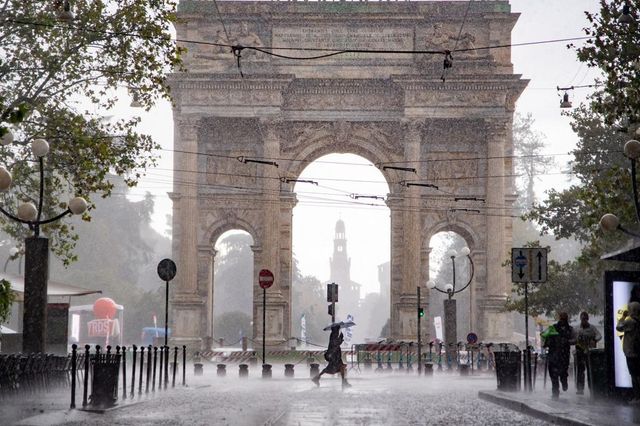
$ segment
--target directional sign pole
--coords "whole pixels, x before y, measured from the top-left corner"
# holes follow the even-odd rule
[[[421,318],[420,314],[421,302],[421,290],[420,286],[417,286],[417,344],[418,366],[418,373],[420,376],[422,372],[421,341]]]
[[[266,287],[263,287],[263,310],[262,315],[263,313],[262,320],[262,338],[263,336],[262,342],[263,364],[266,364],[266,347],[265,343],[266,335]]]
[[[524,284],[524,292],[525,314],[525,378],[525,391],[531,391],[532,389],[530,357],[529,342],[528,340],[529,336],[528,308],[528,284],[526,281]]]

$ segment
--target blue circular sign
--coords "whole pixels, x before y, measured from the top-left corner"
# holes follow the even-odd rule
[[[473,344],[477,343],[478,339],[478,337],[475,333],[471,332],[467,335],[467,340],[468,344]]]

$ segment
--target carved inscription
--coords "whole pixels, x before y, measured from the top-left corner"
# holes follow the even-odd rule
[[[340,50],[355,49],[400,50],[413,50],[413,29],[404,28],[342,27],[327,26],[306,28],[302,27],[273,27],[273,45],[279,47],[324,48]],[[338,59],[386,58],[393,58],[404,57],[404,55],[390,54],[383,54],[369,55],[362,53],[351,53],[337,56]],[[314,52],[309,52],[310,57]],[[410,58],[409,54],[405,59]]]

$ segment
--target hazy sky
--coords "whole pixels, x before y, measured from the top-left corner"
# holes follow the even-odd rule
[[[389,259],[389,211],[385,208],[354,205],[348,194],[377,195],[383,196],[389,191],[378,169],[369,165],[347,166],[334,163],[368,163],[358,156],[332,154],[310,165],[304,172],[304,178],[315,178],[321,185],[297,184],[295,188],[300,201],[294,212],[294,249],[303,273],[317,276],[321,281],[329,278],[329,259],[332,249],[335,221],[341,217],[345,221],[349,252],[352,259],[352,279],[363,284],[365,292],[378,291],[377,265]],[[531,112],[536,120],[536,128],[546,134],[548,143],[546,153],[555,155],[558,165],[547,176],[543,176],[537,186],[539,193],[552,186],[558,188],[567,183],[567,176],[557,174],[569,157],[565,155],[575,146],[576,138],[569,127],[569,118],[561,116],[557,86],[583,85],[592,83],[596,73],[577,61],[574,52],[566,47],[567,42],[533,46],[513,47],[512,54],[515,71],[531,82],[517,103],[517,111],[524,113]],[[522,13],[512,35],[512,43],[517,43],[583,36],[582,28],[587,25],[583,10],[597,11],[598,0],[511,0],[512,11]],[[171,213],[171,203],[166,194],[171,191],[173,131],[171,110],[168,103],[163,103],[149,113],[142,114],[141,131],[151,133],[163,147],[158,168],[149,171],[139,187],[132,190],[132,198],[138,200],[146,190],[155,195],[156,211],[153,217],[154,227],[163,232],[167,229],[166,215]],[[579,89],[570,93],[574,106],[585,99],[592,89]],[[119,110],[122,114],[140,114],[140,111],[128,107],[128,101],[122,100]],[[382,183],[355,182],[353,176],[354,167],[358,167],[358,180],[377,181]],[[380,204],[379,200],[357,200]]]

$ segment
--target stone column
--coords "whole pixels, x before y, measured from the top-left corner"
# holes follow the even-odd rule
[[[430,290],[426,288],[426,284],[429,280],[430,255],[431,249],[428,245],[429,240],[424,238],[421,232],[421,237],[423,241],[420,256],[420,280],[418,285],[421,287],[421,306],[424,310],[425,314],[421,325],[422,343],[424,345],[430,341],[430,335],[431,325],[433,322],[433,316],[430,307]]]
[[[206,347],[215,338],[214,333],[214,317],[213,313],[214,301],[214,263],[217,252],[212,245],[198,245],[198,280],[199,294],[206,300],[205,307],[201,315],[201,329],[206,333],[207,339],[207,344],[204,345],[206,349],[211,349]]]
[[[289,324],[288,317],[289,307],[287,279],[282,277],[280,257],[280,238],[281,234],[280,219],[280,185],[278,168],[270,165],[262,165],[260,169],[263,177],[262,182],[263,195],[261,238],[259,261],[256,265],[255,274],[254,309],[254,336],[261,341],[262,337],[262,316],[263,292],[257,283],[257,275],[261,269],[269,269],[274,275],[274,285],[267,290],[266,328],[268,345],[288,338],[290,331],[285,331],[285,324]],[[277,159],[280,155],[280,141],[277,131],[278,121],[271,119],[261,118],[259,127],[263,136],[262,157],[270,161]]]
[[[507,332],[510,328],[503,326],[509,323],[507,314],[502,311],[508,293],[506,268],[502,266],[506,253],[505,236],[505,209],[492,209],[486,219],[486,233],[487,237],[486,258],[486,288],[482,304],[483,314],[482,340],[489,341],[503,341],[511,337]],[[497,120],[487,120],[487,159],[486,201],[488,206],[505,206],[505,176],[507,171],[505,167],[505,151],[508,141],[508,122],[506,118]]]
[[[404,189],[404,198],[401,205],[402,211],[402,244],[401,255],[402,281],[400,285],[399,301],[392,308],[398,312],[397,323],[392,328],[396,333],[391,337],[404,340],[417,340],[417,313],[416,309],[417,295],[417,286],[422,284],[421,262],[422,258],[421,236],[420,187],[409,186]],[[416,161],[420,161],[420,151],[422,123],[416,120],[405,120],[402,124],[404,136],[405,159],[408,167],[417,166]]]
[[[202,319],[207,301],[198,292],[198,268],[197,231],[199,214],[198,207],[198,154],[198,138],[199,118],[176,116],[174,130],[174,192],[171,197],[174,202],[173,231],[173,257],[177,265],[177,272],[171,299],[173,331],[171,345],[187,345],[193,348],[200,348],[206,328],[202,328]]]

